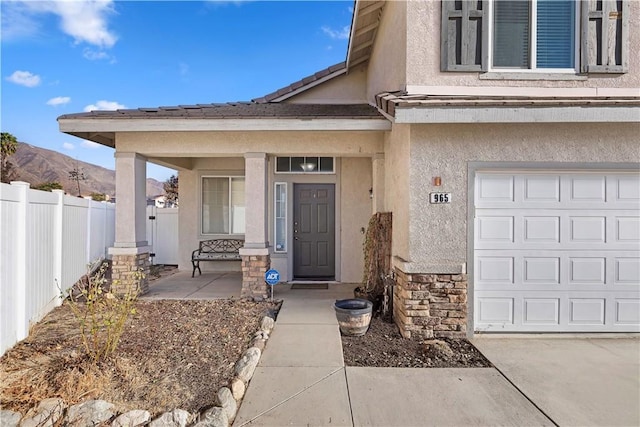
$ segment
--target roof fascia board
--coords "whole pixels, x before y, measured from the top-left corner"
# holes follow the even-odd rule
[[[345,70],[348,71],[351,66],[350,62],[353,42],[355,38],[355,31],[357,26],[358,16],[358,12],[360,0],[355,0],[353,8],[353,14],[350,32],[348,45],[347,50],[347,55],[345,65]]]
[[[538,97],[597,97],[620,96],[640,96],[640,88],[556,88],[526,87],[468,86],[438,86],[406,85],[406,91],[408,95],[458,96],[515,96]]]
[[[637,107],[631,106],[596,106],[592,107],[574,106],[550,107],[466,107],[446,107],[426,108],[422,107],[410,108],[395,108],[395,123],[516,123],[588,123],[608,122],[629,123],[640,123],[640,115]]]
[[[347,69],[345,65],[345,68],[338,70],[312,82],[303,86],[295,90],[280,96],[269,101],[275,103],[280,102],[288,99],[308,90],[334,78],[347,73]]]
[[[327,118],[312,118],[307,119],[59,119],[59,125],[60,131],[69,133],[78,132],[142,132],[165,131],[169,132],[192,131],[330,131],[386,131],[391,129],[391,124],[387,119]]]

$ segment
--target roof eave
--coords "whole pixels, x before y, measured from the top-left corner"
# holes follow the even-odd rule
[[[383,118],[345,117],[336,118],[330,117],[322,118],[290,118],[262,119],[258,118],[226,119],[116,119],[102,118],[98,119],[84,118],[59,118],[59,125],[60,131],[74,135],[100,135],[104,133],[129,132],[177,132],[200,131],[225,131],[232,132],[255,131],[386,131],[392,129],[389,121]]]
[[[475,123],[640,123],[640,116],[638,106],[629,105],[617,106],[610,105],[596,106],[588,106],[572,105],[570,106],[515,106],[511,107],[497,106],[463,106],[403,107],[395,106],[394,117],[394,123],[416,124]]]

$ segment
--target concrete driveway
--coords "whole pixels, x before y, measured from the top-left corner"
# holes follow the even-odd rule
[[[596,337],[584,338],[573,336],[542,336],[520,338],[487,336],[479,336],[471,341],[496,367],[516,387],[545,414],[559,426],[640,426],[640,337],[627,335],[623,337]]]

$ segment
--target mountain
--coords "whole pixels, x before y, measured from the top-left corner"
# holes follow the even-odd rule
[[[19,142],[17,151],[9,159],[14,166],[18,180],[29,182],[32,186],[47,182],[58,182],[62,185],[65,192],[77,196],[77,182],[69,178],[69,172],[77,168],[87,179],[80,181],[80,187],[83,197],[95,192],[109,195],[113,197],[115,193],[115,171],[110,169],[77,160],[61,153]],[[156,196],[164,193],[163,183],[148,177],[146,187],[147,196]]]

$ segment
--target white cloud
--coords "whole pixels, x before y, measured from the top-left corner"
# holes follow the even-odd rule
[[[41,77],[30,72],[17,70],[10,76],[5,79],[16,84],[28,87],[33,87],[38,86],[41,82]]]
[[[86,43],[104,48],[110,48],[116,43],[117,37],[108,27],[107,17],[114,13],[113,0],[76,0],[56,1],[52,0],[38,1],[19,0],[17,1],[3,2],[3,14],[7,13],[5,9],[8,4],[9,15],[13,21],[9,26],[9,34],[21,35],[26,36],[34,33],[38,29],[35,19],[38,14],[53,14],[59,16],[61,30],[75,39],[76,43]],[[15,22],[19,22],[27,26],[26,30],[20,28]],[[2,22],[4,27],[5,22],[4,15]],[[3,37],[5,31],[3,27]]]
[[[74,144],[68,142],[64,142],[63,144],[63,148],[66,150],[74,150],[75,148]]]
[[[97,51],[89,48],[85,48],[83,51],[83,56],[85,59],[92,60],[102,60],[111,59],[110,55],[103,50],[101,50]]]
[[[348,39],[350,34],[350,26],[345,26],[341,29],[336,30],[326,26],[321,27],[321,28],[323,32],[333,39]]]
[[[87,105],[84,109],[85,113],[86,112],[97,110],[115,110],[122,109],[126,108],[126,106],[115,101],[99,100],[95,104]]]
[[[68,103],[72,100],[71,99],[70,97],[65,97],[59,96],[61,97],[55,97],[48,100],[46,104],[49,105],[54,106],[63,105]]]
[[[81,143],[82,147],[86,148],[95,149],[100,147],[101,145],[95,142],[86,140]]]
[[[1,26],[1,34],[3,41],[8,41],[28,37],[38,33],[39,29],[38,23],[29,12],[27,7],[24,2],[12,1],[2,1]]]

